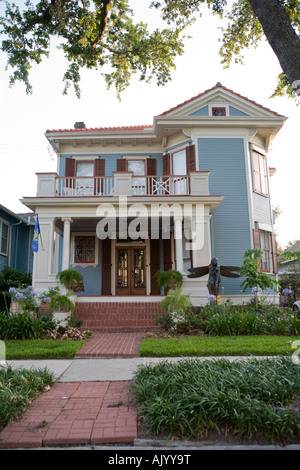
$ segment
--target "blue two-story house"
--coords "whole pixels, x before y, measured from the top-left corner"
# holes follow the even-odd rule
[[[31,198],[25,198],[21,201],[38,215],[44,247],[35,254],[34,281],[35,288],[43,290],[56,284],[56,272],[71,267],[81,272],[84,280],[84,292],[78,294],[75,311],[83,318],[89,318],[88,328],[110,329],[118,325],[143,327],[151,323],[149,312],[158,310],[162,295],[155,274],[158,270],[176,269],[184,275],[183,292],[189,293],[194,306],[208,302],[207,277],[192,279],[187,277],[189,268],[208,265],[212,257],[217,257],[221,265],[241,266],[246,249],[260,247],[264,253],[262,265],[264,271],[277,274],[277,261],[269,187],[269,179],[273,172],[268,163],[268,150],[273,139],[285,122],[286,118],[218,84],[212,88],[154,117],[150,126],[91,128],[79,121],[72,129],[46,130],[46,137],[57,154],[57,173],[38,174],[37,194]],[[241,279],[222,278],[222,295],[235,303],[248,300],[250,296],[240,292]]]
[[[33,264],[33,254],[31,249],[34,227],[34,214],[17,214],[0,204],[0,271],[7,267],[19,270],[25,273],[32,274]]]

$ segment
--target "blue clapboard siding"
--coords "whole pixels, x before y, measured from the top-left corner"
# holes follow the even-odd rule
[[[199,170],[211,170],[209,182],[210,190],[211,195],[220,195],[224,197],[223,201],[213,214],[211,222],[212,238],[212,252],[213,256],[217,257],[221,265],[234,265],[241,266],[243,261],[244,252],[251,247],[251,234],[249,218],[246,173],[245,165],[244,142],[242,138],[198,138],[198,146]],[[231,279],[222,277],[222,283],[225,295],[239,295],[241,279]]]
[[[196,111],[190,114],[190,116],[208,116],[209,114],[209,110],[208,106],[204,106],[206,107],[203,107]]]
[[[235,117],[242,116],[249,116],[249,115],[230,105],[229,108],[229,112],[230,116],[237,116]]]
[[[70,264],[70,268],[74,269],[80,273],[83,277],[83,281],[85,289],[85,292],[78,292],[77,295],[92,295],[90,296],[96,295],[100,296],[102,293],[102,245],[101,240],[97,240],[99,244],[98,254],[99,258],[98,259],[98,263],[96,267],[89,267],[83,268],[79,266],[73,268]]]

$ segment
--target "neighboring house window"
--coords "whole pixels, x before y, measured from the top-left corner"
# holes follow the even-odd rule
[[[1,236],[0,243],[0,253],[7,256],[8,254],[8,248],[9,228],[9,224],[1,220],[0,221],[0,238]]]
[[[253,165],[254,185],[254,189],[255,191],[264,195],[268,195],[268,191],[267,172],[266,158],[265,156],[253,150]]]
[[[74,263],[77,264],[95,263],[95,236],[75,236],[74,259]]]
[[[224,107],[213,107],[212,110],[212,116],[226,116],[226,108]]]

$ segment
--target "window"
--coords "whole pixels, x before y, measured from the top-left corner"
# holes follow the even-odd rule
[[[146,194],[146,178],[140,177],[145,175],[145,160],[128,160],[128,171],[129,171],[133,172],[132,187],[132,191],[133,195]]]
[[[253,150],[253,171],[254,187],[254,191],[255,191],[261,194],[266,195],[268,194],[267,169],[266,161],[266,157],[258,152]]]
[[[255,229],[253,231],[253,245],[255,249],[259,249],[263,251],[263,255],[260,261],[261,263],[261,267],[262,271],[267,272],[271,272],[276,273],[278,272],[277,265],[277,257],[276,242],[275,235],[271,232],[265,230]]]
[[[77,264],[90,264],[88,263],[95,264],[95,236],[75,236],[74,251],[74,263]]]
[[[262,271],[270,272],[270,233],[265,231],[261,231],[260,234],[260,240],[261,248],[263,252],[263,256],[261,261],[261,265]]]
[[[0,221],[0,238],[1,236],[0,243],[0,253],[7,256],[8,254],[8,248],[9,228],[9,224],[1,220]]]
[[[226,116],[226,108],[224,107],[213,107],[212,110],[212,116]]]

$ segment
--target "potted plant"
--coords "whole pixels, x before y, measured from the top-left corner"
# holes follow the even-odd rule
[[[167,270],[169,271],[163,271],[161,270],[157,271],[156,275],[158,283],[160,287],[164,287],[165,291],[166,292],[170,290],[174,290],[177,288],[181,287],[183,281],[183,277],[181,273],[178,271],[171,269]]]
[[[74,304],[68,295],[64,295],[59,292],[52,296],[51,301],[51,309],[53,313],[53,320],[58,321],[62,326],[66,326],[69,318],[72,314],[74,310]]]
[[[84,290],[83,283],[83,276],[77,271],[73,269],[69,269],[61,271],[57,274],[57,278],[60,282],[63,286],[64,285],[68,292],[72,292],[73,293],[78,291],[82,291]]]

